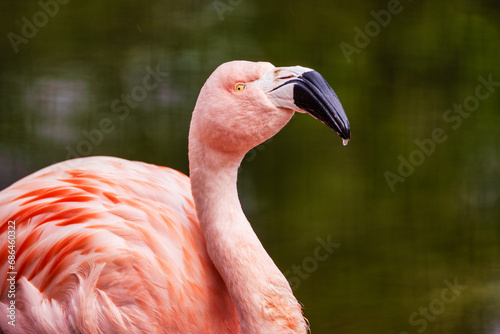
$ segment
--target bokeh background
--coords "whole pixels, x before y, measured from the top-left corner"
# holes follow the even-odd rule
[[[43,167],[70,157],[70,149],[82,155],[110,155],[172,167],[188,174],[187,137],[191,112],[202,84],[217,65],[233,59],[266,60],[278,66],[300,65],[316,69],[328,80],[340,98],[351,122],[352,140],[346,148],[332,131],[309,116],[297,115],[274,139],[249,152],[240,169],[239,191],[244,210],[270,255],[294,285],[295,294],[302,303],[313,333],[500,333],[500,66],[500,3],[494,0],[454,1],[407,0],[369,1],[159,0],[61,1],[48,9],[54,15],[36,14],[44,9],[38,2],[0,0],[0,189]],[[168,73],[122,120],[112,109],[112,102],[141,85],[148,67]],[[93,131],[107,117],[114,128],[92,147],[84,146],[85,131]],[[420,153],[415,141],[429,139],[437,127],[447,136],[430,154]],[[337,246],[327,258],[315,258],[317,246],[330,242]],[[481,77],[498,83],[479,91],[488,98],[473,100]],[[373,14],[389,9],[396,11],[383,25],[376,23]],[[467,117],[447,110],[466,101],[472,110]],[[402,158],[419,165],[402,177],[398,171]],[[386,178],[388,171],[401,178],[390,186]],[[347,58],[340,45],[356,48]],[[357,35],[368,27],[368,39]],[[30,31],[26,21],[40,25]],[[444,117],[455,117],[452,123]]]

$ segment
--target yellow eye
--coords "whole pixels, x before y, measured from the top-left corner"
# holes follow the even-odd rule
[[[240,92],[244,90],[247,87],[244,84],[240,83],[236,84],[236,85],[234,89],[236,92]]]

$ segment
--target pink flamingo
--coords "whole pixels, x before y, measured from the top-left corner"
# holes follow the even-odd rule
[[[28,176],[0,192],[1,309],[0,326],[4,333],[252,333],[306,333],[308,325],[286,279],[266,252],[243,213],[236,189],[237,170],[246,152],[276,134],[291,118],[295,111],[306,112],[328,125],[347,142],[350,137],[349,123],[337,96],[319,73],[300,66],[278,68],[267,62],[234,61],[218,66],[201,90],[192,117],[189,138],[190,179],[181,173],[168,168],[110,157],[91,157],[78,159],[53,165]]]

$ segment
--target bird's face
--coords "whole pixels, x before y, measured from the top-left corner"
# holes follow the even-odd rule
[[[350,138],[350,128],[348,120],[338,97],[322,76],[316,71],[299,66],[289,67],[276,67],[266,62],[234,61],[220,65],[209,78],[201,90],[193,115],[191,126],[191,134],[195,129],[199,139],[218,150],[230,152],[246,152],[276,134],[291,118],[295,111],[309,114],[332,128],[346,143]]]

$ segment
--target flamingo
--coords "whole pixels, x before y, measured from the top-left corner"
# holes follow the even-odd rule
[[[86,157],[52,165],[27,176],[0,192],[0,249],[1,257],[0,326],[3,333],[238,333],[251,334],[307,333],[308,325],[287,281],[263,247],[243,212],[237,194],[237,170],[246,152],[274,135],[290,120],[295,111],[310,114],[330,127],[347,143],[350,138],[350,125],[338,97],[318,72],[304,67],[276,67],[267,62],[232,61],[218,66],[202,87],[192,115],[189,137],[190,178],[174,169],[112,157]]]

